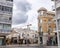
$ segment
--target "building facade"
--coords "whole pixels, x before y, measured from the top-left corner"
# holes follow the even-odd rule
[[[12,12],[13,6],[13,0],[0,0],[0,45],[5,44],[5,40],[4,42],[5,38],[5,37],[10,31],[11,33],[11,29],[12,19],[12,14],[13,10]]]
[[[27,44],[28,43],[28,39],[30,43],[28,44],[31,44],[36,43],[37,45],[38,41],[38,32],[37,31],[25,28],[26,29],[18,28],[14,28],[12,32],[10,33],[11,34],[6,37],[11,39],[10,40],[12,39],[10,38],[17,38],[15,40],[18,42],[16,44],[20,43],[19,42],[19,36],[20,38],[20,40],[23,40],[21,41],[20,42],[22,44]],[[15,39],[13,39],[13,40],[14,40]],[[25,43],[25,41],[26,41],[26,42]]]
[[[54,4],[55,8],[55,15],[54,20],[56,24],[56,28],[55,32],[57,32],[58,42],[58,47],[60,48],[59,45],[60,47],[60,0],[51,0],[54,1],[55,6]]]
[[[53,29],[54,31],[55,25],[55,24],[53,20],[53,18],[55,15],[55,13],[51,11],[48,11],[46,8],[42,7],[38,10],[38,31],[40,36],[40,40],[41,44],[46,44],[48,39],[48,35],[47,37],[48,33],[53,34],[54,34]]]

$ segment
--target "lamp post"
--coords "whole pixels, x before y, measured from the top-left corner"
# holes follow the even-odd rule
[[[31,25],[32,27],[32,24],[28,24],[27,27],[29,30]]]

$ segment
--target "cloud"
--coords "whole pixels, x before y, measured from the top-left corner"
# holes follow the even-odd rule
[[[30,4],[26,1],[21,1],[17,3],[18,10],[19,8],[20,10],[21,11],[26,12],[31,9],[30,6]]]
[[[28,16],[27,13],[30,9],[31,11],[31,5],[25,0],[26,1],[22,0],[15,0],[17,1],[14,0],[14,4],[13,11],[13,25],[17,25],[23,23],[24,23],[28,20]]]
[[[18,14],[14,16],[13,19],[14,20],[13,24],[15,25],[19,24],[24,23],[27,21],[28,17],[28,16],[21,13],[16,13]]]

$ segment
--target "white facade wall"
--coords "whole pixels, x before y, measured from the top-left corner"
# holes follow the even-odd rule
[[[60,48],[60,0],[54,0],[55,6],[55,11],[56,11],[55,15],[56,19],[55,17],[56,22],[56,26],[57,30],[56,29],[57,33],[57,35],[58,39],[57,37],[58,41],[58,48]]]
[[[12,12],[13,8],[13,1],[7,0],[0,0],[0,32],[10,32],[11,30],[12,18],[12,14],[13,10]]]
[[[10,35],[6,36],[10,38],[13,37],[17,37],[17,39],[19,35],[22,40],[24,38],[29,39],[35,39],[36,36],[38,38],[38,33],[37,32],[33,30],[23,29],[15,29],[14,28],[15,32],[12,32]],[[37,39],[37,40],[38,40],[39,39]]]

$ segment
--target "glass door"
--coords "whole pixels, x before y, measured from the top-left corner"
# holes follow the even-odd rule
[[[2,39],[0,39],[0,45],[2,45]]]

